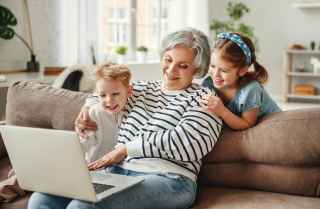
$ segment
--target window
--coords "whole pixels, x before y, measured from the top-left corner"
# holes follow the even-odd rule
[[[115,0],[100,0],[100,14],[99,16],[101,25],[99,27],[99,33],[102,53],[109,55],[114,55],[114,48],[119,45],[126,45],[129,51],[128,58],[134,60],[136,47],[143,45],[149,48],[148,55],[149,59],[158,59],[158,51],[162,37],[168,32],[168,0],[121,0],[123,1]]]
[[[148,47],[148,60],[159,60],[159,50],[160,42],[167,33],[187,26],[197,28],[209,34],[208,17],[208,0],[195,1],[171,0],[96,0],[92,1],[84,0],[70,0],[66,1],[61,1],[61,8],[62,12],[61,21],[62,25],[61,60],[64,65],[93,63],[94,54],[99,63],[116,59],[114,50],[116,46],[125,45],[128,47],[127,61],[135,60],[136,48],[142,45]]]

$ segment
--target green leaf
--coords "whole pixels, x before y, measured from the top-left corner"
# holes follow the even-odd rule
[[[232,0],[228,2],[226,10],[229,17],[230,18],[226,21],[221,21],[217,19],[212,19],[210,23],[210,30],[214,31],[214,36],[215,38],[217,34],[221,32],[235,32],[240,33],[248,37],[252,40],[256,47],[257,50],[258,46],[258,39],[255,37],[254,32],[254,28],[242,22],[241,19],[244,15],[250,12],[250,9],[243,3],[237,0]]]
[[[115,50],[117,54],[121,55],[125,55],[127,51],[127,47],[122,45],[117,47],[116,48]]]
[[[221,32],[230,31],[234,31],[234,24],[230,21],[221,21],[213,19],[211,22],[210,26],[211,27],[209,28],[215,32],[215,36]]]
[[[244,4],[240,2],[236,1],[234,2],[228,2],[227,11],[229,16],[235,21],[237,21],[241,19],[245,14],[250,12],[250,9]]]
[[[10,27],[8,26],[16,26],[17,24],[18,23],[16,18],[12,12],[7,8],[0,5],[0,37],[4,39],[9,39],[13,38],[14,34],[15,34],[14,30]]]
[[[8,27],[4,27],[0,26],[0,37],[7,40],[12,39],[14,37],[15,33],[13,29]]]

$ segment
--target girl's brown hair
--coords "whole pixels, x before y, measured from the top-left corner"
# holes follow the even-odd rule
[[[255,71],[250,71],[240,78],[240,84],[248,83],[249,82],[253,80],[256,80],[262,84],[266,83],[268,79],[268,73],[266,69],[261,64],[257,62],[256,57],[254,44],[253,43],[249,38],[238,33],[233,33],[239,35],[245,44],[249,47],[251,54],[251,62],[249,65],[246,61],[246,57],[244,53],[240,47],[235,43],[232,41],[228,39],[218,39],[215,44],[214,47],[213,51],[214,51],[218,50],[222,58],[227,61],[233,64],[234,64],[234,66],[238,68],[242,68],[246,66],[249,66],[253,64],[254,70]]]

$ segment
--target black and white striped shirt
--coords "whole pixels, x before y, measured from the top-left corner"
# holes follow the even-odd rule
[[[139,167],[141,171],[153,171],[162,172],[177,173],[195,179],[200,170],[201,160],[207,153],[211,151],[219,136],[222,126],[222,121],[217,117],[209,113],[202,107],[200,102],[202,97],[210,92],[208,90],[200,87],[199,85],[195,84],[185,90],[179,91],[166,91],[161,90],[161,81],[151,81],[147,82],[138,82],[133,84],[133,95],[129,98],[120,127],[117,142],[127,144],[128,156],[123,166],[132,169]],[[168,167],[162,164],[173,164]],[[156,165],[150,167],[148,163]]]
[[[127,145],[128,156],[121,166],[126,169],[144,172],[163,173],[179,174],[188,177],[195,181],[201,166],[201,160],[207,153],[211,151],[218,139],[222,128],[222,122],[220,118],[207,112],[201,105],[201,98],[209,93],[208,89],[200,87],[198,84],[194,84],[185,90],[175,91],[165,91],[161,90],[161,81],[150,81],[146,82],[137,82],[133,84],[133,95],[129,97],[125,107],[118,135],[118,142]]]

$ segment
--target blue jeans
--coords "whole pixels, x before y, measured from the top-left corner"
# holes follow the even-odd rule
[[[108,209],[185,209],[191,207],[195,199],[197,186],[195,182],[185,177],[173,175],[151,174],[126,170],[114,165],[113,167],[109,168],[109,172],[132,176],[142,176],[146,179],[141,183],[128,189],[108,197],[97,203],[93,203],[84,201],[57,196],[36,192],[32,194],[28,204],[28,209]]]

